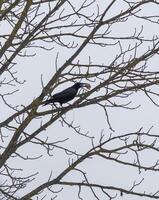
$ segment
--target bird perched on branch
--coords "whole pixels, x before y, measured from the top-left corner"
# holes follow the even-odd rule
[[[88,89],[90,89],[91,85],[90,87],[90,84],[86,83],[80,83],[78,82],[73,85],[73,86],[66,89],[60,92],[55,94],[49,99],[43,102],[44,106],[45,105],[56,102],[60,103],[61,107],[63,103],[66,103],[71,100],[75,97],[79,89],[85,87]]]

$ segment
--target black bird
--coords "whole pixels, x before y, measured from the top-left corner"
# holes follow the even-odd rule
[[[49,99],[43,102],[44,106],[45,105],[56,102],[60,103],[62,107],[63,102],[64,103],[66,103],[71,100],[75,97],[77,93],[80,88],[85,87],[89,89],[90,89],[91,85],[90,87],[90,84],[86,83],[80,83],[78,82],[73,85],[73,86],[66,89],[60,92],[55,94]]]

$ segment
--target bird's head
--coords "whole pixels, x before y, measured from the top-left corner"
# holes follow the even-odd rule
[[[92,88],[91,87],[91,85],[87,83],[80,83],[78,82],[74,84],[73,87],[78,89],[81,88],[86,87],[88,89]]]

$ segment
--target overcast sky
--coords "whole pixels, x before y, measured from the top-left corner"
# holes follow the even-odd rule
[[[73,110],[68,113],[64,116],[69,122],[74,121],[77,126],[80,125],[84,133],[90,131],[88,135],[94,137],[94,141],[97,145],[102,131],[108,139],[110,132],[115,136],[137,131],[142,127],[146,131],[152,126],[154,126],[151,133],[156,134],[159,129],[159,120],[158,116],[159,108],[153,105],[145,95],[141,92],[131,95],[132,107],[141,106],[136,110],[130,110],[119,108],[109,108],[107,109],[112,127],[116,131],[112,132],[109,128],[103,110],[97,106],[91,106]],[[27,80],[23,85],[16,86],[20,90],[7,101],[13,104],[26,105],[30,103],[33,99],[39,95],[42,88],[41,81],[41,74],[45,85],[55,71],[55,60],[58,52],[59,53],[58,62],[59,67],[71,54],[71,50],[60,48],[56,46],[52,51],[46,51],[42,49],[31,49],[30,53],[36,53],[37,56],[25,58],[18,58],[15,68],[18,72],[18,77],[20,81]],[[144,177],[144,182],[138,187],[151,192],[158,190],[158,182],[159,174],[152,172],[143,172],[139,174],[139,172],[130,167],[122,166],[111,161],[106,161],[100,158],[95,158],[92,163],[91,160],[87,160],[79,166],[83,170],[88,172],[88,176],[90,181],[101,184],[113,185],[118,187],[122,187],[128,189],[132,186],[134,180],[140,181]],[[37,161],[24,161],[21,159],[10,159],[9,162],[14,167],[25,166],[25,172],[18,172],[20,177],[23,174],[34,173],[39,170],[38,179],[32,182],[29,187],[26,187],[23,192],[28,192],[33,188],[48,180],[51,171],[55,177],[64,169],[68,166],[68,156],[59,150],[55,150],[53,156],[49,157],[46,151],[39,146],[30,144],[18,150],[22,155],[34,157],[43,154],[43,156]],[[65,142],[64,146],[81,153],[85,153],[92,145],[90,139],[77,134],[70,128],[65,125],[62,127],[61,122],[58,121],[41,133],[39,137],[44,139],[48,135],[50,141],[56,141],[70,138]],[[131,34],[136,26],[139,31],[142,25],[144,26],[143,35],[150,38],[154,35],[158,35],[158,26],[151,23],[143,23],[140,21],[134,20],[114,26],[110,35],[113,35],[125,36]],[[89,45],[81,54],[83,63],[89,59],[90,54],[92,58],[92,62],[109,64],[111,61],[117,50],[112,46],[103,48],[99,47],[95,48]],[[58,196],[58,200],[68,199],[77,200],[78,198],[78,189],[74,187],[66,187]],[[81,195],[82,196],[89,200],[93,200],[94,197],[88,189],[83,189]],[[112,12],[109,13],[107,17],[110,16],[124,8],[121,0],[120,3],[113,7]],[[2,106],[1,121],[2,121],[9,115],[10,111],[4,106]],[[81,175],[77,172],[69,175],[67,180],[81,180]],[[142,13],[149,13],[158,14],[158,10],[153,7],[151,8],[147,6]],[[140,199],[137,197],[130,197],[128,194],[123,196],[118,196],[117,200]],[[141,158],[146,163],[152,160],[152,156],[148,153],[146,156],[141,154]],[[30,131],[40,124],[40,120],[35,120],[27,130]],[[58,88],[53,92],[59,91],[64,88],[73,85],[70,82]],[[152,62],[154,65],[154,69],[157,69],[158,61],[156,57]],[[45,110],[49,108],[49,106],[45,107],[41,107],[40,110]],[[101,195],[100,200],[105,199],[105,195]],[[131,154],[126,158],[131,160]],[[0,88],[2,93],[6,90]],[[117,146],[118,144],[113,143],[112,146]],[[144,50],[141,48],[138,54]],[[128,45],[128,41],[126,41],[125,46]],[[73,155],[72,159],[77,159]],[[91,87],[95,86],[94,82]],[[123,100],[123,102],[127,102],[127,100]],[[57,190],[61,189],[57,186]]]

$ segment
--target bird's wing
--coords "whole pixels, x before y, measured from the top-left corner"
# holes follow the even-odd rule
[[[43,101],[44,105],[46,105],[50,103],[59,102],[61,104],[65,103],[71,100],[76,96],[78,89],[71,87],[68,88],[60,92],[53,95],[50,99],[45,101],[44,103]]]
[[[76,94],[76,90],[74,88],[70,87],[71,88],[68,88],[60,92],[53,95],[52,98],[53,99],[55,100],[58,99],[66,98],[71,95]]]

